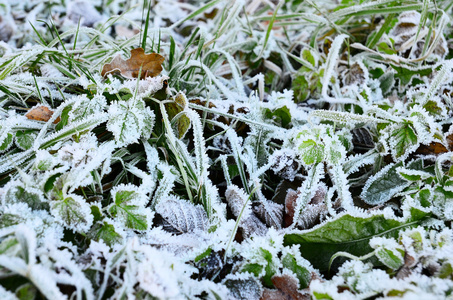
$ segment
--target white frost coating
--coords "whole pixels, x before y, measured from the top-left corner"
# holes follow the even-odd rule
[[[184,233],[198,231],[206,231],[208,228],[208,219],[206,213],[201,205],[195,205],[191,203],[184,200],[176,199],[173,196],[172,198],[162,201],[156,206],[156,212],[160,214],[171,226],[180,232]]]
[[[50,207],[50,213],[54,216],[56,221],[60,223],[67,228],[74,229],[72,230],[83,232],[87,231],[93,223],[93,216],[89,205],[84,198],[78,195],[74,194],[68,194],[65,199],[52,201]]]
[[[162,171],[163,175],[163,178],[159,181],[159,185],[156,190],[152,199],[151,206],[151,208],[155,208],[156,205],[162,200],[166,197],[168,196],[174,185],[174,183],[177,178],[172,172],[172,168],[167,165],[161,164],[159,164],[158,168]]]
[[[141,130],[143,126],[144,120],[143,112],[133,105],[133,101],[115,101],[110,105],[108,110],[109,120],[107,124],[107,129],[112,132],[115,138],[119,145],[132,143],[136,142],[139,138],[141,134]]]
[[[243,209],[244,208],[241,218],[245,218],[252,213],[250,203],[248,200],[249,197],[245,194],[244,190],[235,185],[227,186],[227,189],[225,193],[225,197],[233,214],[238,217]]]
[[[336,191],[337,189],[338,196],[341,200],[342,207],[349,211],[354,209],[354,206],[352,196],[349,190],[349,183],[347,178],[347,174],[343,170],[342,164],[333,165],[329,172],[332,176],[332,179],[335,185]]]
[[[322,179],[324,171],[324,163],[319,163],[311,168],[308,172],[307,178],[305,180],[302,185],[298,190],[298,193],[300,190],[299,196],[297,197],[293,220],[298,220],[302,209],[308,204],[316,190],[317,190],[319,181]],[[294,228],[298,223],[294,221],[290,228]]]
[[[340,34],[342,35],[337,36],[333,42],[329,51],[328,57],[324,66],[324,75],[322,79],[322,95],[325,100],[336,100],[328,95],[328,89],[331,78],[333,75],[334,69],[336,65],[339,56],[339,52],[341,48],[343,42],[348,36],[344,34]]]
[[[269,159],[269,162],[271,165],[270,169],[284,178],[293,181],[297,174],[299,167],[299,163],[296,159],[296,152],[292,149],[284,148],[286,149],[280,149],[275,151]]]

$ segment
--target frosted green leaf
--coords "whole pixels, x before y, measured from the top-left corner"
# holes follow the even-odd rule
[[[308,287],[311,280],[311,272],[304,267],[297,264],[297,262],[294,256],[289,253],[282,258],[282,263],[284,268],[286,268],[290,270],[295,274],[299,281],[299,289],[303,289]]]
[[[26,203],[31,209],[35,210],[48,209],[48,204],[42,201],[43,197],[38,194],[39,190],[29,190],[20,185],[16,185],[11,187],[6,193],[5,200],[10,203],[21,202]]]
[[[397,250],[391,251],[393,250],[386,249],[382,247],[379,247],[375,252],[376,257],[386,266],[394,270],[398,270],[404,263],[404,259],[402,253]]]
[[[37,135],[34,130],[20,130],[16,132],[16,145],[23,150],[26,150],[31,148],[37,136]]]
[[[380,236],[398,238],[399,231],[416,226],[429,214],[411,207],[411,215],[407,220],[403,221],[387,218],[383,215],[379,214],[368,217],[358,217],[346,214],[337,217],[313,229],[286,234],[284,238],[284,245],[291,245],[298,244],[301,248],[301,255],[309,261],[316,268],[323,270],[327,270],[329,266],[329,259],[336,253],[340,251],[344,251],[356,256],[361,256],[369,253],[373,251],[369,243],[372,237]],[[340,259],[335,262],[339,263]]]
[[[103,240],[106,244],[111,246],[117,243],[121,242],[122,237],[121,236],[121,235],[116,232],[114,226],[106,222],[100,223],[102,222],[97,222],[92,228],[89,233],[90,237],[97,241]]]
[[[114,203],[109,209],[110,214],[114,217],[118,217],[124,223],[127,228],[138,230],[146,230],[148,227],[148,223],[147,216],[144,209],[143,204],[144,197],[136,191],[123,189],[130,186],[122,186],[117,189],[115,189],[112,193],[114,199]]]
[[[410,182],[402,178],[398,173],[397,169],[402,166],[401,162],[397,164],[391,164],[385,167],[373,176],[369,178],[364,187],[361,194],[362,199],[367,203],[371,205],[379,205],[384,203],[391,199],[395,194],[401,191],[405,188],[410,185]]]
[[[88,230],[91,225],[93,221],[93,216],[91,215],[91,211],[90,207],[83,198],[77,195],[73,194],[61,200],[52,201],[50,205],[51,207],[51,212],[55,217],[55,218],[63,223],[65,227],[79,231],[84,231]]]
[[[300,151],[300,155],[303,161],[306,165],[309,165],[316,164],[322,161],[324,157],[324,153],[325,147],[323,144],[319,144],[310,138],[309,140],[304,141],[300,144],[299,149]]]
[[[109,112],[109,120],[107,124],[107,129],[112,132],[114,136],[116,141],[122,143],[127,144],[135,142],[139,138],[141,134],[141,127],[142,117],[140,111],[137,110],[130,106],[131,102],[122,101],[118,101],[110,105]]]
[[[389,122],[384,120],[383,120],[369,116],[337,111],[319,110],[314,111],[310,112],[309,118],[314,117],[318,117],[322,119],[339,123],[344,124],[359,124],[372,123],[376,123]]]
[[[417,134],[412,126],[409,122],[405,122],[401,124],[393,128],[393,129],[390,133],[390,138],[389,142],[392,155],[396,158],[405,157],[414,151],[418,145],[418,141]]]
[[[13,140],[13,135],[11,133],[7,133],[5,137],[1,143],[0,146],[0,152],[3,152],[7,150],[12,146]]]

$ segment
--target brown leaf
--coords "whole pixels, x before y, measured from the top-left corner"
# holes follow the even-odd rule
[[[294,215],[295,211],[298,194],[295,190],[291,189],[289,189],[286,196],[285,201],[285,206],[284,223],[284,227],[290,227],[293,222]]]
[[[443,144],[436,142],[432,142],[431,144],[427,145],[420,145],[416,152],[418,154],[422,154],[429,155],[431,154],[436,155],[448,152],[448,150]]]
[[[275,300],[279,299],[294,300],[306,300],[310,299],[310,295],[307,293],[309,289],[300,291],[298,289],[298,283],[296,279],[289,275],[286,274],[278,276],[273,276],[271,280],[274,285],[278,290],[265,289],[261,298],[261,300]]]
[[[161,73],[162,69],[162,64],[164,60],[164,57],[157,53],[145,54],[143,48],[138,48],[131,50],[131,57],[125,61],[119,54],[112,60],[110,64],[105,64],[102,70],[101,75],[105,77],[109,74],[114,73],[118,73],[127,78],[131,79],[138,78],[141,69],[141,74],[140,78],[142,79],[146,77],[153,77],[157,76]]]
[[[37,105],[28,111],[25,115],[28,119],[33,120],[47,122],[52,116],[54,112],[47,107],[42,105]],[[60,120],[59,116],[53,123],[53,124],[57,124]]]

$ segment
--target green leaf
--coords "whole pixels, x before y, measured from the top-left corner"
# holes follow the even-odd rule
[[[249,263],[251,264],[247,264],[241,268],[241,272],[248,272],[252,274],[256,277],[258,277],[262,271],[263,270],[263,266],[257,263]]]
[[[56,126],[55,125],[55,130],[58,131],[59,131],[65,127],[68,123],[69,115],[70,110],[71,112],[72,106],[66,106],[63,110],[60,116],[60,120]]]
[[[4,239],[3,239],[0,244],[0,255],[15,255],[19,249],[20,247],[19,243],[16,237],[9,237]],[[0,229],[1,228],[4,226],[0,225]]]
[[[390,140],[389,144],[390,144],[391,151],[394,157],[397,158],[407,155],[416,150],[414,146],[418,145],[418,140],[417,135],[412,125],[408,122],[404,122],[397,126],[391,131],[390,136]]]
[[[432,194],[430,190],[426,188],[421,190],[417,193],[417,197],[422,207],[430,207],[432,203],[432,198],[433,198]]]
[[[437,274],[436,275],[437,277],[445,279],[447,278],[451,279],[452,277],[453,272],[453,268],[450,262],[444,262],[441,267]]]
[[[270,109],[266,108],[264,114],[264,116],[268,119],[272,120],[278,125],[284,128],[288,128],[290,123],[291,123],[291,115],[289,110],[287,106],[283,106],[283,107],[278,108],[271,111]]]
[[[146,215],[140,213],[139,210],[144,209],[141,205],[136,205],[141,201],[142,195],[135,191],[131,190],[119,190],[115,192],[114,200],[114,204],[109,209],[110,214],[114,217],[120,217],[125,223],[125,225],[129,228],[137,230],[145,230],[148,228],[148,224]]]
[[[393,54],[397,54],[397,51],[395,50],[386,43],[384,42],[380,42],[382,43],[377,44],[377,47],[378,51],[383,52],[386,54],[392,55]]]
[[[142,115],[143,111],[138,109],[132,105],[133,99],[128,101],[121,101],[115,102],[110,105],[109,112],[109,119],[107,123],[107,129],[112,132],[114,136],[116,141],[122,143],[126,144],[135,142],[140,136],[142,131]]]
[[[424,109],[429,113],[434,116],[441,116],[443,109],[440,107],[439,106],[437,102],[432,100],[428,100],[423,106]]]
[[[184,107],[187,106],[186,99],[181,93],[175,96],[174,102],[165,103],[165,107],[167,111],[169,119],[175,126],[177,133],[179,139],[183,138],[190,126],[191,122],[189,117],[185,113],[181,113],[184,111]]]
[[[92,214],[94,218],[94,222],[96,222],[102,220],[103,218],[102,214],[100,210],[99,206],[95,205],[91,205],[91,214]]]
[[[20,130],[16,132],[16,145],[23,150],[26,150],[31,148],[37,136],[37,135],[34,130]]]
[[[5,138],[1,144],[0,147],[0,152],[1,152],[5,151],[9,149],[13,142],[13,135],[11,133],[7,133],[6,137]]]
[[[308,287],[311,280],[311,272],[307,270],[307,269],[303,267],[298,265],[296,260],[294,256],[288,253],[283,257],[282,261],[283,267],[288,269],[292,271],[297,277],[299,281],[299,289],[304,289]]]
[[[265,266],[265,274],[262,279],[263,281],[264,286],[271,288],[274,286],[272,282],[272,278],[276,272],[276,267],[273,261],[273,259],[272,255],[268,250],[261,248],[260,247],[261,254],[266,261],[267,263]]]
[[[90,231],[89,236],[95,240],[98,241],[103,240],[107,245],[111,246],[113,245],[121,242],[122,236],[116,232],[114,226],[106,222],[102,223],[96,223]]]
[[[393,251],[389,249],[386,249],[382,247],[379,247],[375,252],[376,257],[386,266],[394,270],[398,270],[404,263],[404,253],[402,253],[397,250]]]
[[[413,75],[426,76],[432,73],[434,69],[432,67],[424,68],[420,68],[413,70],[399,66],[396,66],[392,65],[390,66],[398,72],[395,75],[395,77],[400,79],[402,85],[407,85],[411,80]]]
[[[21,300],[34,300],[36,296],[37,292],[37,291],[36,287],[32,284],[30,283],[29,283],[22,285],[16,289],[15,293],[17,297]]]
[[[428,214],[412,207],[411,212],[411,217],[405,222],[385,218],[384,215],[375,215],[367,218],[357,217],[346,214],[333,219],[314,229],[284,235],[284,245],[292,245],[296,244],[300,245],[301,255],[313,264],[313,266],[321,271],[327,271],[329,266],[329,261],[332,255],[340,251],[344,251],[356,256],[362,256],[373,251],[369,244],[371,238],[378,236],[398,238],[398,233],[407,228],[417,226]],[[336,260],[334,264],[339,264],[341,260]]]
[[[44,192],[46,193],[53,189],[55,181],[62,175],[62,173],[58,173],[53,175],[48,178],[44,185]]]
[[[391,199],[395,194],[401,191],[405,188],[411,184],[411,183],[404,179],[399,176],[397,169],[402,166],[402,161],[397,164],[391,164],[382,169],[368,180],[363,189],[361,195],[362,199],[368,204],[373,205],[379,205],[384,203]]]
[[[48,203],[41,201],[40,195],[36,192],[28,190],[21,186],[10,187],[5,196],[6,200],[11,203],[20,202],[26,203],[32,210],[47,210],[49,207]]]
[[[313,55],[312,54],[308,49],[304,49],[302,52],[302,58],[310,63],[311,65],[316,66],[316,61]]]
[[[292,82],[292,89],[294,92],[294,97],[296,101],[297,104],[306,100],[310,94],[309,84],[307,80],[304,75],[300,75],[295,78]]]
[[[390,72],[388,72],[384,74],[379,78],[380,84],[380,85],[383,95],[385,95],[390,92],[393,87],[395,82],[394,77],[394,73]]]
[[[208,249],[199,255],[194,259],[194,263],[195,261],[196,263],[200,261],[205,258],[209,257],[210,253],[211,255],[212,250],[213,249],[209,248]]]
[[[303,161],[306,165],[310,165],[319,163],[323,160],[325,147],[323,144],[317,144],[316,141],[312,140],[313,139],[309,139],[302,142],[299,147],[301,157]]]
[[[60,200],[51,202],[51,213],[62,221],[65,226],[71,229],[79,230],[83,231],[87,229],[91,226],[93,219],[90,208],[83,198],[77,195],[72,195]]]
[[[16,225],[25,221],[19,216],[14,214],[6,213],[4,213],[0,215],[0,228],[5,228],[11,226]],[[0,253],[1,255],[1,250]]]

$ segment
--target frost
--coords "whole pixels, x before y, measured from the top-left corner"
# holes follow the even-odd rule
[[[189,1],[107,1],[97,0],[31,1],[0,1],[0,219],[0,261],[2,272],[1,298],[41,297],[52,299],[306,299],[363,299],[368,298],[445,299],[453,289],[452,232],[448,227],[453,218],[452,118],[452,80],[450,8],[446,3],[390,1],[316,1]],[[156,52],[164,57],[162,76],[128,79],[110,74],[104,77],[99,73],[110,57],[128,52],[139,43],[147,53]],[[31,119],[30,109],[47,108],[51,113]]]
[[[278,150],[273,153],[273,155],[268,159],[272,163],[271,168],[276,174],[278,174],[284,178],[293,181],[297,174],[299,167],[299,163],[296,159],[296,154],[294,150],[288,149]]]
[[[91,214],[90,206],[86,202],[81,196],[73,194],[68,194],[64,199],[52,201],[50,204],[50,211],[57,221],[63,224],[67,228],[74,229],[74,230],[83,232],[88,230],[92,224],[93,220],[93,216]]]
[[[184,200],[173,199],[169,199],[160,202],[156,207],[156,212],[160,214],[163,218],[168,223],[170,227],[180,233],[185,233],[197,231],[197,230],[206,231],[208,227],[208,219],[205,211],[201,205],[196,206]]]

